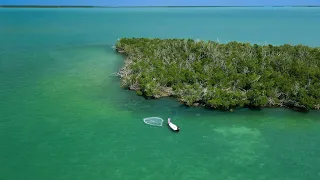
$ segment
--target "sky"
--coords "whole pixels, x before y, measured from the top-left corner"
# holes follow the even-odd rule
[[[0,5],[82,5],[105,6],[253,6],[251,5],[268,6],[283,5],[287,6],[294,5],[307,5],[320,6],[320,0],[0,0]]]

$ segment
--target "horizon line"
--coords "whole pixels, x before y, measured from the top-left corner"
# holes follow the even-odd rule
[[[38,8],[66,8],[70,7],[79,8],[140,8],[167,7],[320,7],[320,5],[269,5],[271,6],[265,5],[256,5],[238,6],[102,6],[84,5],[0,5],[0,8],[12,8],[16,7],[23,8],[33,7]]]

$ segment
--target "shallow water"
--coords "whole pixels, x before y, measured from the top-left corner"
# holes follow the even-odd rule
[[[172,99],[149,100],[136,96],[134,92],[121,89],[119,79],[111,75],[123,65],[123,57],[115,53],[112,47],[119,37],[154,37],[167,38],[171,37],[209,39],[224,42],[231,40],[279,44],[287,43],[319,46],[320,18],[320,8],[147,8],[127,9],[116,8],[114,9],[0,9],[0,144],[0,179],[18,180],[57,179],[196,179],[238,180],[257,179],[319,180],[320,176],[319,170],[320,160],[317,154],[320,150],[320,129],[319,112],[300,113],[285,109],[270,109],[256,110],[240,109],[233,112],[225,112],[195,108],[187,108]],[[144,124],[142,118],[151,116],[170,117],[182,130],[178,133],[171,132],[164,123],[163,127],[154,127]]]

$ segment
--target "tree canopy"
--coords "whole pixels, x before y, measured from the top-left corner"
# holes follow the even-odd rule
[[[139,95],[152,98],[158,98],[166,96],[171,96],[176,98],[190,106],[198,105],[221,109],[228,109],[245,106],[256,107],[297,107],[305,109],[320,109],[320,48],[316,48],[300,45],[291,45],[285,44],[280,46],[268,45],[260,45],[247,43],[235,42],[235,41],[224,44],[212,41],[204,41],[189,39],[130,38],[123,38],[117,41],[116,46],[117,51],[126,55],[124,67],[117,74],[121,77],[122,86],[129,89],[136,90]]]

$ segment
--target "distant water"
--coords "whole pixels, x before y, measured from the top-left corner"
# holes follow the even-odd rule
[[[300,113],[284,109],[266,109],[259,111],[244,109],[228,112],[213,111],[197,108],[186,108],[172,99],[146,100],[132,92],[121,89],[119,79],[110,75],[123,65],[123,57],[115,53],[112,47],[118,38],[127,37],[191,38],[217,40],[224,42],[235,40],[261,44],[270,43],[278,45],[286,43],[320,46],[320,8],[143,8],[127,9],[115,8],[113,9],[0,9],[0,180],[99,180],[174,179],[193,180],[197,179],[238,180],[320,180],[320,174],[320,117],[320,112]],[[180,126],[182,132],[172,133],[164,123],[164,127],[152,127],[143,123],[142,118],[156,115],[165,119],[170,116],[174,122]]]

